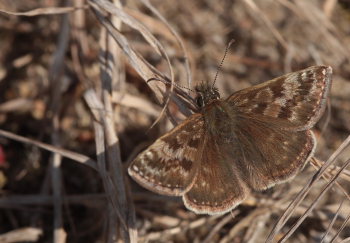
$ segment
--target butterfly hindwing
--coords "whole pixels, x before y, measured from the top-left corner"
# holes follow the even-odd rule
[[[238,166],[240,176],[249,187],[254,190],[264,190],[276,184],[283,182],[292,178],[299,172],[300,172],[313,154],[315,149],[316,143],[313,133],[309,130],[305,131],[291,131],[278,128],[271,124],[246,118],[237,123],[235,130],[237,139],[230,150],[224,150],[227,157],[231,159],[232,163]]]
[[[232,159],[223,154],[221,148],[215,143],[215,139],[206,134],[207,140],[204,145],[202,153],[201,164],[200,168],[198,168],[197,176],[193,185],[190,189],[183,197],[184,203],[186,207],[199,214],[222,214],[231,210],[232,209],[245,199],[249,192],[249,190],[243,181],[241,180],[238,169],[234,163],[232,163]]]

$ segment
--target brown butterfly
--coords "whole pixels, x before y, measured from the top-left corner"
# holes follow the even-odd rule
[[[292,178],[302,169],[313,154],[316,144],[315,138],[311,130],[322,114],[325,108],[326,99],[330,89],[332,70],[330,66],[314,66],[303,70],[287,74],[263,83],[234,93],[226,99],[220,99],[218,89],[205,82],[196,87],[197,96],[196,100],[200,111],[192,115],[170,131],[158,139],[132,162],[128,170],[129,174],[141,185],[150,190],[161,194],[175,196],[182,196],[185,206],[196,213],[203,214],[221,214],[230,211],[245,199],[252,190],[263,190]]]

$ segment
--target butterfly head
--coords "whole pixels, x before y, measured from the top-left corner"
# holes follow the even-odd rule
[[[203,83],[200,84],[195,87],[195,90],[197,94],[196,98],[196,102],[199,108],[201,108],[212,102],[212,101],[220,99],[220,95],[218,89],[208,83],[201,82]]]

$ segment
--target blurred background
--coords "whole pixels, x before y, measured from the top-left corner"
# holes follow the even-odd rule
[[[192,88],[200,81],[213,81],[228,42],[234,40],[215,83],[224,98],[236,91],[312,65],[330,65],[333,69],[333,84],[326,111],[314,129],[318,143],[315,156],[321,165],[345,144],[350,131],[350,2],[346,0],[284,0],[198,1],[136,0],[132,1],[78,0],[65,1],[53,0],[0,0],[0,242],[253,242],[265,242],[273,227],[288,205],[318,170],[317,166],[308,165],[294,180],[263,192],[257,192],[230,213],[222,216],[197,215],[187,210],[180,198],[162,196],[143,189],[128,177],[126,167],[136,155],[189,114],[189,107],[171,94],[160,81],[146,82],[149,78],[158,77],[174,81],[183,87]],[[286,241],[293,242],[345,242],[350,238],[349,217],[350,172],[346,169],[337,174],[350,158],[350,149],[337,153],[337,158],[319,180],[309,189],[308,194],[274,238],[273,242],[279,241],[314,202],[318,204]],[[318,200],[319,195],[334,175],[338,182]]]

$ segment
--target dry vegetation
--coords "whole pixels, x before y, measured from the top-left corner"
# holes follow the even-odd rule
[[[350,160],[349,137],[350,129],[350,3],[346,0],[286,0],[196,1],[138,0],[112,3],[105,0],[77,0],[69,1],[47,0],[0,0],[0,242],[112,242],[116,241],[151,242],[350,242],[350,169],[346,167]],[[267,80],[287,72],[318,64],[331,65],[334,71],[333,85],[326,113],[314,129],[318,142],[316,158],[296,179],[264,192],[257,192],[229,214],[218,216],[197,215],[185,209],[180,198],[160,196],[141,188],[127,176],[126,169],[129,162],[149,144],[190,113],[190,106],[186,103],[186,93],[156,81],[145,83],[148,79],[156,77],[191,88],[199,81],[213,79],[227,44],[231,39],[235,41],[223,65],[216,83],[224,97],[235,91]]]

